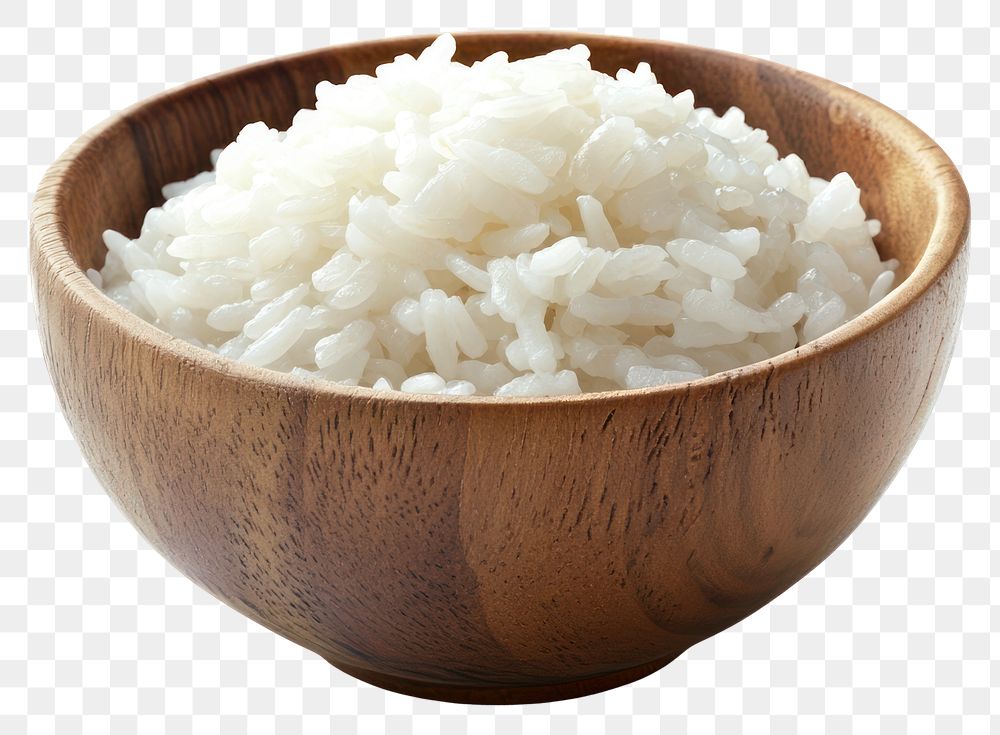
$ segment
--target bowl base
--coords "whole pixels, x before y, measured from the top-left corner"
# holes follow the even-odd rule
[[[405,678],[355,667],[327,659],[332,666],[360,680],[383,689],[413,697],[454,703],[491,705],[508,704],[527,704],[548,702],[587,696],[628,684],[643,678],[664,667],[678,657],[679,652],[639,666],[581,679],[538,685],[512,686],[466,686],[429,682]]]

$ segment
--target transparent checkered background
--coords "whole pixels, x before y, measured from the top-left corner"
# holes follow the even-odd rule
[[[27,733],[412,733],[675,733],[707,731],[981,733],[1000,730],[998,607],[1000,500],[989,492],[1000,481],[1000,264],[1000,163],[995,138],[1000,130],[1000,65],[997,3],[882,1],[742,3],[724,0],[574,3],[566,0],[483,3],[366,1],[247,3],[204,0],[112,1],[1,0],[0,7],[0,734]],[[469,27],[553,27],[661,37],[771,58],[845,83],[901,111],[940,142],[963,171],[973,203],[971,275],[963,331],[940,401],[909,461],[870,517],[827,562],[768,607],[641,682],[601,695],[551,705],[487,707],[440,704],[387,693],[344,676],[318,658],[241,617],[189,583],[148,547],[110,503],[82,459],[56,404],[40,354],[27,280],[26,210],[44,169],[71,140],[107,115],[165,87],[271,55],[363,38]]]

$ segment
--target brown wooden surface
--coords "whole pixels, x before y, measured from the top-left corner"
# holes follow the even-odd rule
[[[31,257],[44,354],[67,419],[97,477],[140,530],[181,572],[248,616],[365,680],[414,695],[477,702],[538,701],[595,692],[648,674],[692,645],[742,619],[798,580],[830,553],[863,518],[906,458],[937,395],[955,337],[966,277],[967,192],[944,152],[909,122],[871,100],[818,78],[750,58],[669,43],[556,33],[460,35],[458,56],[467,62],[504,48],[519,58],[585,40],[602,71],[648,61],[670,92],[692,87],[699,105],[741,106],[783,152],[798,151],[816,176],[848,170],[860,184],[869,214],[882,220],[881,253],[901,260],[908,280],[873,310],[813,344],[770,361],[680,386],[566,398],[505,399],[411,396],[305,383],[289,376],[226,361],[170,337],[116,306],[91,285],[80,270],[104,262],[100,231],[109,227],[134,235],[146,209],[159,202],[159,186],[205,169],[209,150],[230,141],[243,124],[258,120],[285,127],[296,109],[313,104],[315,83],[367,71],[401,53],[420,50],[430,39],[397,39],[330,48],[247,67],[163,93],[113,118],[81,138],[48,172],[34,200]]]

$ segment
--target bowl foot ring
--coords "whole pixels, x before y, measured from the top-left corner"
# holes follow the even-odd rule
[[[453,703],[494,705],[505,704],[526,704],[548,702],[587,696],[628,684],[643,678],[664,667],[678,657],[678,653],[639,666],[581,679],[537,685],[513,686],[470,686],[422,681],[373,671],[326,659],[331,665],[357,679],[386,690],[414,697]]]

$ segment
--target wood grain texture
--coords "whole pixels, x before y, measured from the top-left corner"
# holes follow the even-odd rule
[[[135,233],[145,209],[159,202],[159,186],[205,168],[209,150],[231,140],[243,124],[260,119],[284,128],[297,108],[312,105],[318,80],[339,81],[426,45],[428,38],[393,39],[325,49],[266,62],[189,84],[141,103],[83,136],[51,169],[38,189],[32,221],[31,260],[44,354],[67,419],[98,479],[145,536],[181,571],[234,608],[362,679],[405,693],[468,702],[540,701],[590,693],[646,675],[700,641],[744,618],[801,578],[847,537],[879,497],[911,449],[939,390],[956,334],[965,283],[968,195],[952,163],[932,141],[901,117],[868,98],[815,77],[751,58],[669,43],[561,33],[459,35],[458,56],[468,62],[503,48],[519,58],[585,40],[602,71],[648,61],[670,92],[692,87],[701,105],[743,107],[751,124],[766,127],[781,152],[797,151],[817,176],[848,170],[861,186],[868,212],[883,221],[880,251],[901,261],[907,280],[876,308],[816,342],[763,363],[674,387],[563,398],[507,399],[412,396],[320,385],[221,359],[166,335],[116,306],[91,285],[80,269],[103,263],[102,229]]]

